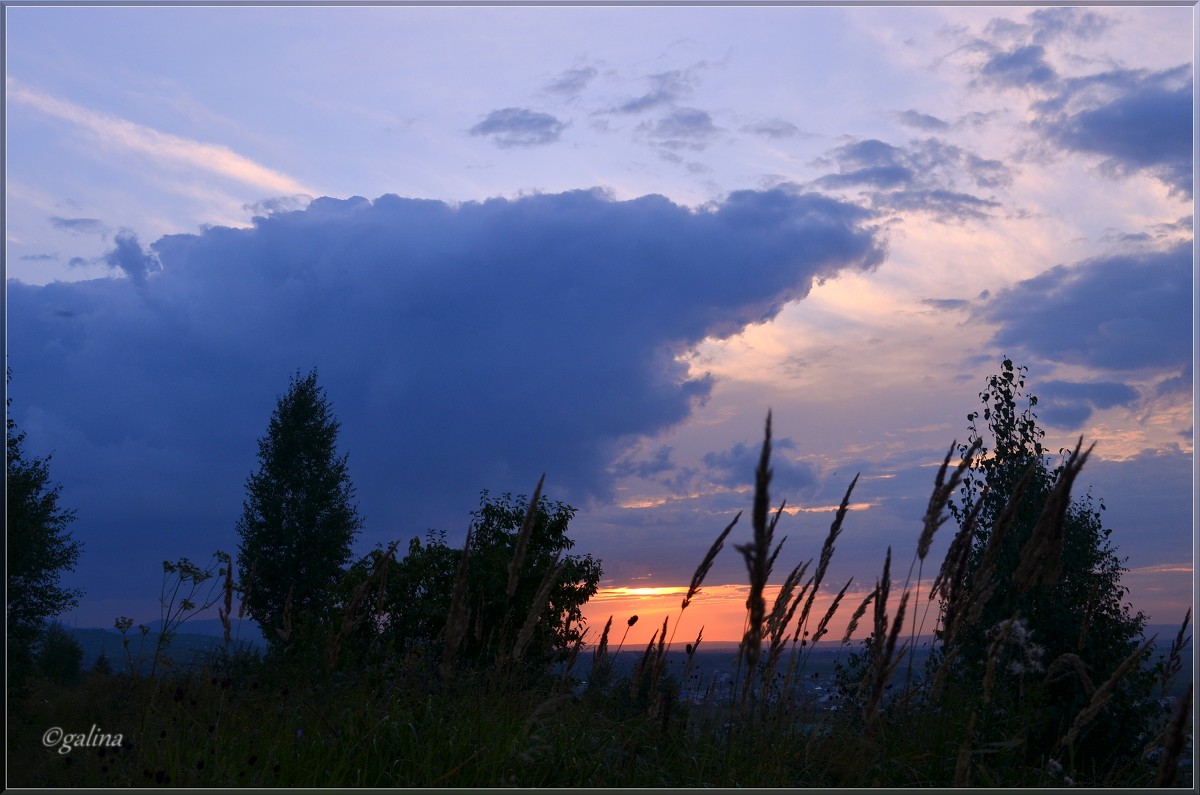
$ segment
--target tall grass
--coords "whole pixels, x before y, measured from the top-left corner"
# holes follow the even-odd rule
[[[789,567],[770,606],[764,598],[785,540],[774,541],[784,503],[771,512],[771,427],[768,415],[755,481],[749,541],[734,545],[745,564],[749,585],[745,625],[730,693],[719,693],[715,680],[690,684],[704,629],[686,647],[681,682],[666,664],[680,619],[698,593],[741,515],[724,527],[696,569],[673,625],[666,617],[629,672],[619,675],[613,663],[637,617],[609,617],[590,653],[592,667],[586,689],[571,674],[585,643],[575,642],[561,671],[525,653],[561,567],[557,558],[544,565],[530,611],[498,629],[503,641],[491,668],[463,664],[457,652],[468,632],[465,590],[471,562],[471,531],[461,554],[443,633],[436,643],[408,648],[370,666],[347,653],[346,642],[362,624],[366,594],[385,588],[390,546],[326,631],[305,636],[325,643],[296,666],[245,655],[215,656],[203,670],[151,677],[93,674],[74,687],[43,681],[10,709],[9,784],[15,786],[355,787],[582,786],[769,786],[773,787],[1146,785],[1191,784],[1191,768],[1179,764],[1189,754],[1192,691],[1161,719],[1137,761],[1115,760],[1109,768],[1078,769],[1071,749],[1105,711],[1110,696],[1143,661],[1149,641],[1095,685],[1088,661],[1073,653],[1041,662],[1019,616],[990,629],[978,625],[983,606],[998,587],[996,555],[1015,518],[1011,508],[1000,513],[974,578],[963,577],[979,502],[968,509],[928,592],[920,592],[926,558],[971,456],[951,470],[949,452],[939,469],[906,578],[894,579],[892,548],[887,549],[875,585],[853,609],[846,633],[832,644],[846,650],[836,711],[804,687],[815,646],[824,640],[852,583],[845,582],[819,617],[812,612],[844,529],[857,476],[850,482],[818,554]],[[1088,456],[1078,447],[1022,554],[1017,585],[1028,587],[1056,576],[1069,484]],[[1037,712],[1045,687],[1071,681],[1086,697],[1085,706],[1059,729],[1057,742],[1033,754],[1023,744],[1022,721]],[[62,755],[40,742],[49,726],[81,732],[94,725],[124,735],[120,748],[79,748]],[[923,672],[912,664],[922,596],[928,610],[937,598],[939,643]],[[986,665],[980,681],[964,682],[957,672],[963,650],[957,639],[989,629]],[[507,598],[523,568],[532,520],[527,516],[507,566]],[[1182,668],[1187,617],[1161,669],[1161,695]],[[285,641],[302,637],[287,613],[274,621]],[[223,619],[233,611],[229,578],[221,591]],[[872,629],[858,648],[850,639],[862,620]],[[615,651],[609,649],[614,619],[626,623]],[[1015,506],[1028,482],[1028,472],[1009,502]],[[998,685],[1018,675],[1016,690]]]

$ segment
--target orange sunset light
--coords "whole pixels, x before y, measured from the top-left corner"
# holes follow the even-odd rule
[[[685,610],[680,607],[688,590],[688,586],[602,586],[582,610],[589,629],[588,643],[597,644],[605,624],[611,615],[613,623],[609,638],[610,647],[615,648],[624,639],[624,649],[647,645],[667,620],[667,638],[679,646],[693,642],[702,629],[704,642],[739,642],[744,634],[749,586],[744,584],[725,584],[702,587]],[[871,589],[864,583],[861,588],[856,581],[846,593],[828,626],[828,633],[820,643],[831,648],[841,642],[852,614]],[[813,632],[843,584],[826,582],[813,602],[806,628]],[[922,582],[917,617],[919,635],[931,632],[938,607],[925,599],[930,583]],[[768,585],[764,594],[767,610],[770,610],[779,591],[779,585]],[[869,634],[870,610],[853,635],[856,640]],[[888,614],[893,614],[899,601],[899,590],[903,583],[894,583]],[[795,631],[795,621],[787,629],[789,639]],[[635,615],[639,618],[632,627],[628,627],[628,620]],[[905,622],[906,630],[911,626],[912,610]]]

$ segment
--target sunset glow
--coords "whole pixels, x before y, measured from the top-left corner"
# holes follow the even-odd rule
[[[887,549],[907,561],[946,449],[965,443],[986,382],[1006,356],[1026,367],[1046,450],[1096,442],[1075,490],[1103,501],[1134,606],[1163,624],[1179,620],[1193,602],[1195,405],[1193,7],[1139,5],[1049,8],[1013,6],[573,5],[163,6],[31,3],[5,6],[6,339],[12,419],[51,468],[84,549],[69,585],[88,594],[64,620],[80,627],[110,627],[116,615],[155,620],[163,560],[237,548],[236,522],[262,430],[291,374],[316,368],[330,400],[363,524],[350,558],[433,534],[460,549],[482,493],[528,496],[544,473],[544,496],[574,507],[570,551],[602,561],[601,590],[586,609],[594,639],[607,619],[641,645],[669,619],[668,636],[737,641],[745,618],[745,544],[765,417],[773,416],[771,509],[786,501],[777,534],[790,538],[773,575],[819,552],[833,514],[857,475],[842,538],[813,608],[816,622],[843,583],[855,579],[830,627],[833,638],[878,576]],[[737,510],[746,512],[688,610],[678,613],[695,567]],[[953,535],[950,521],[935,539],[924,577]]]
[[[726,584],[703,587],[686,609],[681,609],[681,603],[688,590],[686,586],[646,588],[602,587],[585,608],[584,614],[592,642],[597,642],[606,622],[612,617],[609,642],[612,646],[620,641],[632,616],[638,617],[625,639],[626,646],[645,646],[662,627],[664,618],[668,621],[667,637],[677,643],[692,642],[702,628],[704,639],[715,642],[740,642],[745,631],[749,585]],[[852,615],[870,591],[853,587],[848,589],[836,612],[827,625],[827,633],[821,642],[827,646],[840,645]],[[826,585],[813,601],[807,626],[810,633],[815,631],[843,583],[839,583],[831,592]],[[937,613],[936,604],[921,598],[917,604],[918,635],[932,632]],[[860,620],[852,639],[856,640],[870,635],[870,612]],[[779,584],[765,588],[764,598],[769,612],[779,592]],[[900,597],[893,591],[890,611],[893,616]],[[792,638],[796,629],[795,622],[786,629],[785,637]],[[932,581],[921,582],[920,593],[927,594]],[[911,611],[905,621],[906,632],[911,624]]]

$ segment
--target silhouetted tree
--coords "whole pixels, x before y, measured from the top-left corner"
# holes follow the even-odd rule
[[[465,635],[458,650],[460,660],[486,666],[510,653],[532,609],[537,590],[558,559],[561,569],[521,658],[536,668],[553,661],[581,638],[582,605],[596,592],[602,571],[600,563],[590,555],[561,555],[574,546],[566,531],[576,509],[541,496],[536,503],[533,522],[509,596],[510,564],[516,553],[519,534],[530,502],[524,497],[492,497],[484,490],[472,524],[464,599]],[[423,545],[420,539],[413,538],[403,559],[384,559],[385,550],[375,550],[353,566],[342,587],[343,601],[349,600],[354,589],[366,582],[379,564],[389,567],[361,600],[370,615],[359,624],[358,647],[373,647],[388,654],[416,647],[440,650],[463,550],[447,546],[444,533],[429,532]]]
[[[47,628],[41,641],[37,657],[38,668],[45,677],[60,684],[75,684],[81,679],[81,665],[84,654],[82,647],[65,626],[58,622],[53,622]]]
[[[276,649],[300,624],[317,620],[329,605],[344,566],[349,561],[351,545],[361,525],[348,472],[347,455],[337,456],[337,435],[340,428],[314,370],[305,377],[293,376],[287,393],[279,399],[265,436],[259,439],[259,470],[247,477],[242,515],[236,527],[240,539],[238,561],[239,577],[248,613],[260,626],[269,644]]]
[[[982,445],[963,481],[958,501],[949,506],[962,531],[972,506],[981,501],[972,529],[962,588],[968,592],[978,578],[988,577],[990,595],[981,604],[978,620],[963,626],[955,637],[963,680],[976,686],[984,679],[989,652],[1001,631],[1008,627],[1009,670],[1046,680],[1040,694],[1039,723],[1023,727],[1029,754],[1052,754],[1051,740],[1062,736],[1091,698],[1091,687],[1098,687],[1139,647],[1146,617],[1125,602],[1129,590],[1121,585],[1125,559],[1119,557],[1111,541],[1112,530],[1102,523],[1104,504],[1088,494],[1071,500],[1069,489],[1086,450],[1072,462],[1071,450],[1060,450],[1061,462],[1052,467],[1041,443],[1045,433],[1036,422],[1037,397],[1025,391],[1026,369],[1005,358],[999,373],[988,378],[987,387],[979,396],[984,408],[967,414],[970,432],[963,454],[978,440]],[[1138,734],[1148,716],[1149,674],[1138,668],[1124,678],[1107,709],[1088,725],[1074,746],[1076,765],[1110,764],[1115,756],[1140,753]],[[1071,659],[1070,654],[1087,664],[1087,683],[1073,665],[1060,669],[1071,674],[1047,676],[1048,669]],[[994,677],[997,688],[1020,686],[1021,675]],[[993,534],[999,532],[990,563],[985,564]]]
[[[28,672],[34,649],[44,634],[46,621],[75,606],[83,591],[61,586],[62,573],[73,570],[81,551],[81,543],[71,537],[68,529],[76,514],[58,505],[61,487],[50,480],[49,457],[27,459],[22,449],[25,433],[17,431],[12,415],[6,417],[6,472],[7,594],[6,635],[10,685],[21,683]],[[6,408],[11,405],[11,399],[6,399]]]

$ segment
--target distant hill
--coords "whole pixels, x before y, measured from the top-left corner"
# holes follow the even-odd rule
[[[209,654],[223,646],[224,629],[218,619],[187,621],[168,646],[167,655],[176,666],[188,667],[201,664]],[[82,667],[89,671],[103,652],[116,672],[128,664],[120,633],[112,629],[67,627],[84,650]],[[697,669],[708,671],[736,671],[736,641],[704,641],[697,656]],[[149,672],[158,638],[158,621],[147,625],[152,629],[144,638],[136,625],[129,630],[130,655],[136,657],[140,646],[142,659],[139,669],[143,674]],[[849,651],[861,649],[856,641],[849,647],[831,643],[815,650],[810,659],[814,667],[810,670],[832,678],[833,662]],[[1157,635],[1148,663],[1152,665],[1168,653],[1179,629],[1178,625],[1154,624],[1146,626],[1145,637]],[[266,643],[256,624],[251,621],[234,619],[231,635],[234,644],[241,644],[259,651],[265,650]],[[1190,641],[1183,651],[1183,669],[1171,691],[1179,696],[1192,677],[1194,668],[1194,647]],[[614,660],[617,672],[628,673],[645,652],[644,647],[629,647]],[[678,641],[667,655],[672,667],[681,669],[685,660],[684,643]],[[576,675],[584,677],[590,672],[591,653],[581,654],[576,666]],[[915,660],[922,663],[928,653],[929,636],[920,636]]]
[[[141,673],[148,673],[152,667],[154,653],[159,637],[158,629],[161,622],[147,624],[151,631],[143,636],[136,624],[126,634],[129,644],[128,653],[123,645],[122,636],[114,629],[88,628],[67,628],[83,649],[82,669],[90,670],[102,654],[107,657],[114,671],[124,670],[132,657]],[[175,666],[188,667],[201,664],[209,654],[224,646],[224,631],[218,619],[187,621],[172,638],[165,653]],[[262,651],[266,645],[256,625],[248,621],[235,622],[231,636],[231,645],[247,646]]]

